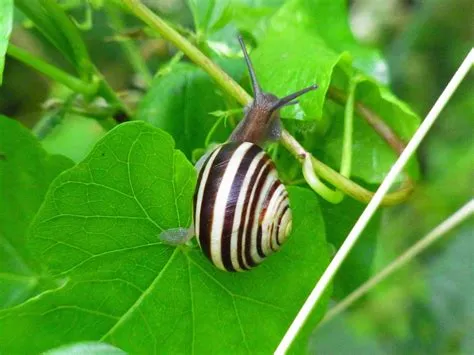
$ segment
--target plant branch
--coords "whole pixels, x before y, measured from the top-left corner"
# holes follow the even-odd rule
[[[369,125],[388,143],[399,156],[406,146],[405,142],[400,139],[386,123],[381,117],[361,102],[357,101],[355,104],[356,113],[366,120]],[[348,95],[341,90],[335,87],[329,87],[328,92],[328,98],[344,106],[348,99]]]
[[[123,0],[122,3],[137,17],[147,24],[164,38],[172,43],[200,67],[209,74],[226,93],[236,99],[240,104],[245,105],[251,102],[252,97],[227,74],[218,66],[170,26],[138,0]],[[374,193],[366,189],[346,178],[317,159],[312,156],[312,161],[315,171],[324,179],[340,190],[359,201],[367,203],[372,197]],[[283,130],[281,142],[289,152],[303,164],[305,158],[308,153],[304,149],[291,135],[288,131]],[[399,203],[405,200],[411,191],[411,184],[406,186],[402,186],[399,190],[386,195],[383,200],[383,205],[391,205]],[[347,96],[338,95],[340,102],[346,102]],[[356,103],[356,110],[358,113],[361,109],[359,103]]]
[[[334,307],[327,312],[324,318],[320,323],[319,326],[327,322],[342,312],[392,274],[407,264],[432,244],[452,230],[469,217],[474,214],[474,199],[471,200],[450,216],[417,242],[391,263],[373,277],[367,281]]]
[[[29,66],[56,81],[70,88],[72,91],[80,93],[86,96],[91,96],[97,93],[98,87],[98,83],[91,83],[85,82],[65,72],[20,48],[10,43],[7,49],[7,54],[21,62]]]

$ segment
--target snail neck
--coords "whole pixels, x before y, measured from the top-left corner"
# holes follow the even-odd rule
[[[235,142],[250,142],[258,145],[262,145],[267,141],[280,139],[281,133],[281,127],[278,109],[275,104],[279,102],[279,99],[274,95],[266,93],[259,93],[254,101],[247,107],[245,116],[237,126],[232,133],[229,140]]]

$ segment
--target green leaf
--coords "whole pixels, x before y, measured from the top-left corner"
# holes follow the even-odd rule
[[[125,355],[126,353],[120,349],[105,343],[97,342],[83,342],[81,343],[76,343],[64,346],[46,351],[43,355],[66,355],[70,354],[91,355]]]
[[[0,308],[9,307],[22,302],[35,294],[48,287],[48,280],[42,275],[39,267],[28,251],[26,245],[26,233],[31,221],[41,204],[52,180],[61,172],[72,165],[71,161],[61,156],[56,156],[47,154],[30,132],[16,121],[0,115]]]
[[[342,265],[336,276],[334,283],[334,296],[340,300],[356,289],[372,275],[373,265],[377,243],[378,232],[380,225],[381,213],[377,212],[371,219],[358,241]],[[346,197],[341,203],[336,205],[323,201],[321,207],[326,227],[328,242],[332,243],[338,250],[342,244],[357,220],[365,208],[365,205],[350,198]]]
[[[41,142],[46,151],[52,154],[62,154],[77,163],[83,159],[91,150],[94,145],[106,132],[104,128],[94,119],[78,115],[68,114],[61,121]]]
[[[151,88],[139,103],[135,118],[150,123],[154,126],[165,130],[175,138],[177,148],[181,150],[190,158],[194,149],[204,147],[204,141],[211,128],[219,118],[209,114],[214,111],[226,109],[226,103],[221,93],[217,91],[215,85],[206,73],[192,65],[184,63],[177,63],[169,73],[157,77],[153,80]],[[226,140],[231,132],[231,128],[220,125],[213,136],[212,141],[222,142]],[[238,71],[243,72],[243,63],[235,61],[226,62],[239,67]],[[231,74],[237,70],[230,69]],[[225,66],[229,68],[230,64]]]
[[[381,56],[378,50],[365,46],[357,42],[353,35],[349,25],[349,11],[347,7],[347,1],[343,0],[335,0],[331,1],[323,0],[291,0],[280,11],[274,22],[287,22],[291,25],[301,27],[323,39],[327,46],[337,53],[349,52],[353,59],[354,66],[369,76],[375,78],[384,83],[388,81],[387,65],[385,61]]]
[[[258,78],[264,91],[273,93],[279,97],[282,97],[313,84],[318,84],[318,89],[299,98],[299,104],[289,106],[282,111],[282,117],[287,118],[314,120],[321,120],[326,93],[330,83],[333,71],[338,64],[350,73],[350,58],[347,53],[337,53],[328,47],[321,38],[302,27],[298,27],[288,21],[280,23],[278,13],[272,20],[273,26],[251,56],[253,60]]]
[[[231,0],[187,0],[188,4],[191,10],[193,16],[196,29],[198,33],[200,32],[205,35],[210,34],[223,28],[228,23],[232,16]]]
[[[246,273],[225,273],[212,266],[197,247],[188,246],[170,247],[159,242],[158,235],[162,229],[189,225],[191,216],[191,204],[195,179],[195,170],[181,153],[173,149],[173,142],[168,134],[141,122],[122,124],[108,133],[85,160],[56,179],[32,227],[30,247],[48,263],[50,272],[68,280],[62,287],[46,293],[16,308],[0,313],[0,350],[5,353],[38,352],[66,343],[87,340],[105,341],[130,353],[219,353],[272,352],[328,262],[327,245],[324,239],[324,228],[317,200],[311,191],[303,189],[289,189],[294,217],[294,233],[281,251],[254,270]],[[310,323],[311,328],[322,315],[330,294],[326,294]],[[266,324],[255,321],[256,313]],[[29,342],[23,341],[28,334]]]
[[[3,78],[4,63],[6,51],[8,46],[10,34],[12,29],[13,19],[13,0],[3,0],[0,4],[0,86],[1,86]]]
[[[362,117],[356,115],[354,121],[352,171],[352,176],[360,178],[369,183],[380,183],[384,178],[395,161],[397,156],[390,146],[374,131]],[[356,100],[363,103],[370,108],[384,120],[403,141],[408,142],[420,124],[420,118],[404,103],[397,98],[386,88],[378,85],[372,80],[365,78],[358,83],[356,90]],[[339,167],[342,152],[343,124],[344,111],[342,107],[335,107],[334,116],[330,130],[324,138],[324,146],[325,158],[334,166]],[[418,166],[416,160],[412,159],[407,168],[411,176],[416,179],[419,175]],[[399,179],[404,178],[400,175]]]

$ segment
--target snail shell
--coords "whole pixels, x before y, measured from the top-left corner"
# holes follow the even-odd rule
[[[194,216],[195,232],[202,250],[208,259],[217,267],[226,271],[244,271],[256,266],[267,256],[278,250],[291,231],[292,219],[287,190],[280,181],[274,164],[264,150],[257,145],[249,142],[230,142],[220,146],[209,155],[200,169],[194,200]]]

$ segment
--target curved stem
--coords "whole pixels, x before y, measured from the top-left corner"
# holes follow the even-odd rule
[[[122,3],[137,17],[147,24],[164,38],[172,43],[201,68],[208,73],[227,94],[235,98],[238,102],[244,106],[251,102],[252,97],[227,74],[218,66],[170,26],[138,0],[123,0]],[[312,156],[312,164],[317,174],[343,192],[360,201],[366,203],[370,201],[374,193],[364,188],[347,178],[337,172]],[[282,135],[281,142],[289,152],[303,164],[305,156],[308,154],[303,148],[288,131],[283,130]],[[405,200],[413,189],[411,183],[403,186],[397,191],[386,195],[381,203],[387,205],[391,205],[399,203]],[[345,103],[347,99],[344,95],[335,95],[340,101]],[[361,112],[361,107],[359,103],[355,103],[357,112]]]
[[[361,202],[368,203],[374,195],[374,193],[366,189],[349,179],[343,176],[333,169],[323,163],[313,156],[311,158],[313,167],[315,171],[320,177],[329,182],[348,195]],[[298,141],[285,130],[283,130],[281,143],[289,150],[303,165],[305,156],[308,154]],[[404,185],[398,190],[388,194],[382,199],[382,205],[388,206],[397,204],[405,200],[410,194],[412,190],[412,186]]]

